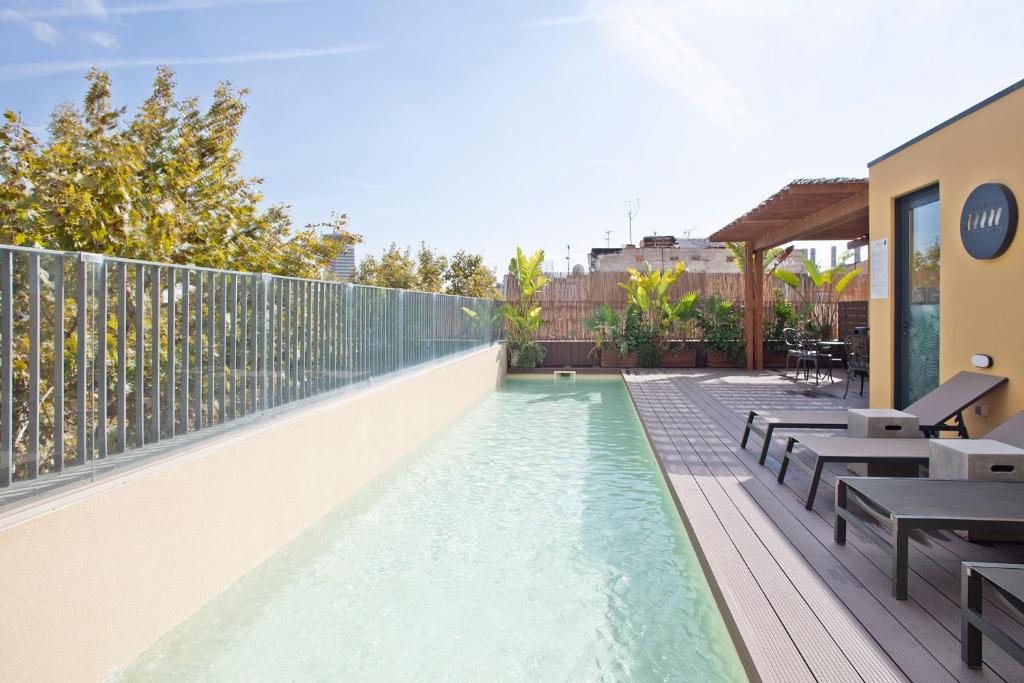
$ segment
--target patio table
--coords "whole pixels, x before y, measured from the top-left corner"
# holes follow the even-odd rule
[[[1017,661],[1024,665],[1024,646],[1012,638],[994,622],[984,617],[982,611],[983,584],[988,583],[1004,605],[1024,618],[1024,565],[999,563],[963,562],[961,578],[961,658],[970,668],[982,668],[982,635],[986,636]]]

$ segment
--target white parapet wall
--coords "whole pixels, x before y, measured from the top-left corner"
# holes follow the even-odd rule
[[[165,632],[195,611],[497,386],[505,371],[505,347],[495,346],[364,390],[293,411],[266,423],[56,497],[0,519],[0,680],[79,681],[102,679],[106,673],[128,664]]]

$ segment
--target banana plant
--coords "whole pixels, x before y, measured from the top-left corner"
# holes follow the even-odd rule
[[[804,257],[802,261],[805,272],[811,285],[811,292],[802,286],[800,274],[779,269],[772,272],[772,276],[794,289],[801,301],[799,308],[800,314],[805,320],[804,325],[808,332],[824,337],[830,337],[834,327],[835,315],[840,296],[843,292],[861,273],[862,269],[858,267],[850,268],[846,263],[849,258],[849,252],[842,254],[837,265],[827,269],[822,269],[811,259]]]
[[[645,262],[643,272],[633,268],[628,270],[630,277],[626,282],[617,284],[626,291],[628,304],[639,311],[645,320],[651,327],[659,330],[663,329],[663,318],[667,311],[672,311],[675,307],[669,303],[669,292],[685,270],[685,265],[679,261],[674,268],[663,270],[653,270],[649,263]]]
[[[535,340],[536,333],[545,322],[541,316],[542,307],[533,301],[536,295],[550,280],[543,273],[544,250],[538,250],[531,255],[525,254],[521,247],[517,247],[517,255],[510,260],[509,271],[518,290],[517,300],[503,305],[502,312],[508,323],[508,336],[510,347],[520,353],[519,357],[535,364],[543,357],[544,350]]]
[[[685,326],[698,318],[698,292],[690,292],[680,297],[674,304],[664,301],[662,310],[661,323],[662,329],[665,334],[671,334],[677,326]]]

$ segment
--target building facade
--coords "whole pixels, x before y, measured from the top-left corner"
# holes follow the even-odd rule
[[[343,281],[351,281],[355,274],[356,265],[355,246],[350,244],[344,251],[331,262],[331,272],[339,279]]]
[[[678,240],[671,236],[643,237],[639,246],[628,245],[621,247],[592,249],[589,255],[589,272],[625,272],[632,268],[640,269],[646,261],[654,269],[673,269],[678,262],[684,263],[687,271],[693,273],[739,273],[734,256],[724,243],[711,241],[703,238]],[[802,269],[800,260],[805,253],[799,249],[781,266],[785,269],[798,272]]]
[[[1024,239],[1014,239],[1018,204],[1024,196],[1024,80],[868,164],[872,276],[869,309],[871,336],[871,406],[900,408],[963,369],[1009,377],[1010,381],[969,412],[968,425],[972,435],[981,434],[1024,407],[1024,318],[1020,314],[1020,297],[1024,280]]]

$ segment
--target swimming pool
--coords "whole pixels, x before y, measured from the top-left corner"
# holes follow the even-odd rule
[[[620,377],[579,377],[576,382],[533,376],[511,378],[458,420],[171,631],[115,679],[133,680],[635,680],[740,681],[746,677]]]

